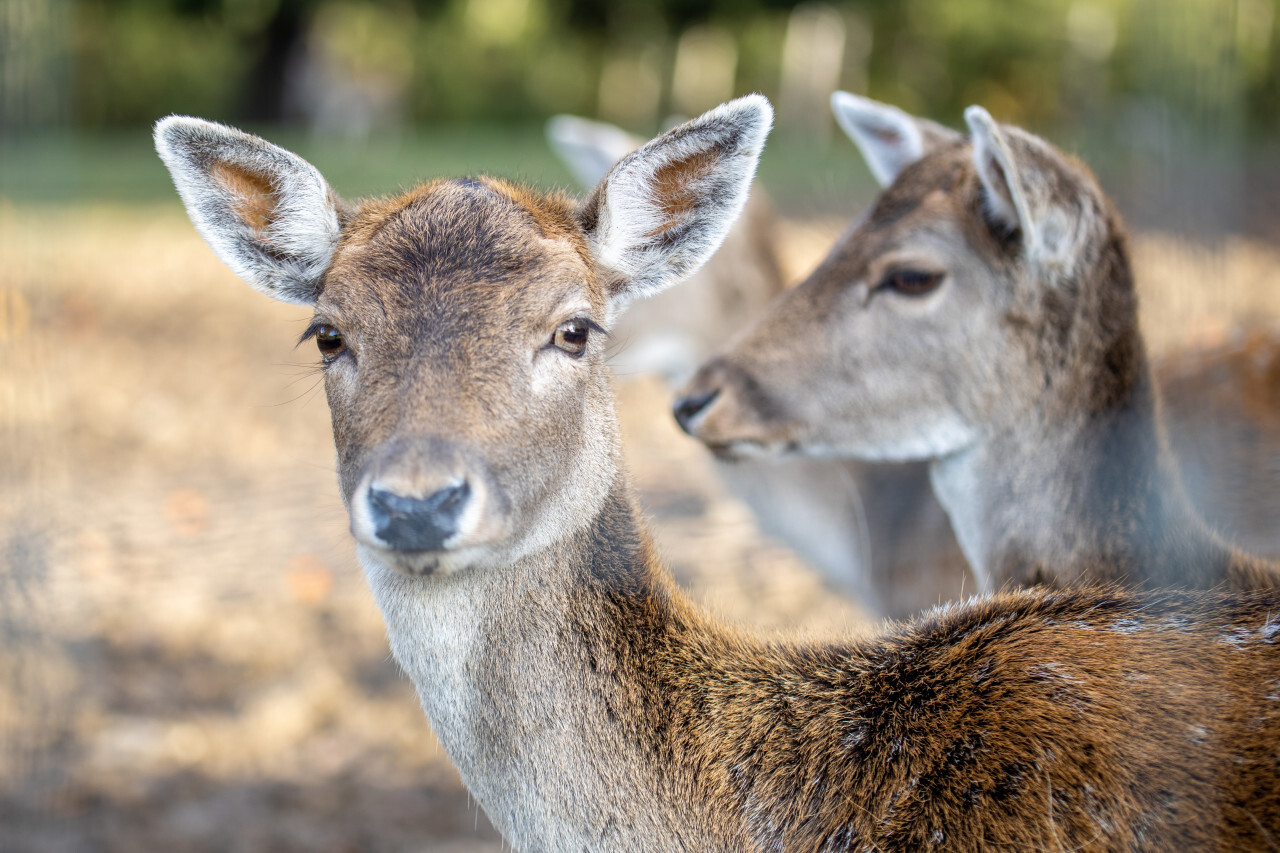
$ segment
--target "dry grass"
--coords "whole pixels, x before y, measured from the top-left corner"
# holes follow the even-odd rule
[[[426,725],[411,687],[389,662],[380,619],[356,570],[334,481],[327,412],[310,348],[291,349],[307,312],[263,299],[233,278],[200,242],[175,204],[161,210],[113,209],[33,212],[0,208],[0,666],[0,820],[5,850],[499,850],[499,841],[469,800]],[[667,414],[667,391],[639,380],[619,387],[629,457],[664,551],[686,588],[729,618],[768,629],[818,631],[865,622],[854,607],[828,592],[785,550],[760,538],[746,510],[723,493],[701,451],[679,435]],[[1204,251],[1149,236],[1136,242],[1149,336],[1158,351],[1219,338],[1242,323],[1280,320],[1280,254],[1243,241]],[[840,225],[791,225],[787,266],[797,274],[811,266]]]

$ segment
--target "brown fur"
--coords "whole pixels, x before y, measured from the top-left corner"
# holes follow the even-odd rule
[[[236,213],[248,226],[260,232],[266,232],[275,218],[279,200],[268,178],[232,164],[218,163],[211,170],[211,178],[226,190],[234,195],[236,200]]]
[[[1271,621],[1275,595],[1171,594],[1144,596],[1114,588],[1014,593],[944,609],[862,644],[801,648],[756,640],[709,623],[675,590],[635,528],[634,510],[618,497],[602,513],[587,552],[596,555],[590,575],[582,578],[571,623],[587,647],[592,676],[586,683],[664,773],[671,796],[709,806],[703,818],[721,850],[1234,850],[1266,848],[1280,821],[1280,801],[1274,797],[1280,724],[1279,624]]]
[[[661,199],[660,208],[666,218],[663,224],[648,236],[655,236],[678,225],[681,218],[693,208],[697,201],[697,195],[689,188],[707,174],[714,164],[714,154],[707,153],[683,160],[677,160],[660,168],[655,175],[654,186],[655,194]]]

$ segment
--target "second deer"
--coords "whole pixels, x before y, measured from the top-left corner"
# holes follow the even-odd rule
[[[867,99],[837,92],[832,106],[886,188],[867,219],[842,239],[807,281],[780,297],[769,312],[700,370],[675,408],[683,427],[724,456],[754,456],[796,452],[887,461],[928,460],[931,483],[983,588],[1042,580],[1125,579],[1156,586],[1271,586],[1277,581],[1275,567],[1225,544],[1201,521],[1186,496],[1158,414],[1157,392],[1138,327],[1137,302],[1123,227],[1086,167],[1029,133],[997,124],[979,107],[965,113],[973,139]]]

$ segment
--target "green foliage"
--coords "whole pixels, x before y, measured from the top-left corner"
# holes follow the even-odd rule
[[[308,110],[286,97],[265,98],[305,56],[322,57],[331,76],[318,83],[322,95],[336,88],[333,79],[353,82],[352,100],[384,105],[370,126],[452,122],[538,120],[554,112],[600,113],[602,72],[611,57],[641,57],[661,80],[648,131],[673,107],[673,69],[679,38],[691,27],[710,23],[731,36],[736,46],[735,91],[782,92],[785,31],[796,3],[782,0],[138,0],[9,0],[0,22],[2,120],[13,130],[59,122],[80,128],[129,126],[175,110],[229,119],[304,120]],[[981,102],[1002,118],[1038,126],[1112,121],[1135,104],[1155,104],[1193,124],[1271,135],[1280,130],[1280,0],[831,0],[869,48],[847,51],[840,84],[955,124],[968,103]],[[42,111],[31,104],[67,104]]]
[[[244,78],[244,43],[225,16],[209,14],[182,14],[172,4],[149,0],[127,0],[120,2],[85,0],[78,4],[74,24],[74,122],[82,127],[111,126],[153,122],[157,116],[175,112],[198,113],[212,117],[231,116]]]

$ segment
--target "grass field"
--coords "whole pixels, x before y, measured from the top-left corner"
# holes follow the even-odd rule
[[[389,661],[382,624],[356,567],[336,489],[328,417],[311,348],[292,349],[307,312],[255,295],[220,265],[191,229],[156,162],[139,159],[132,139],[116,153],[68,153],[117,164],[110,170],[92,166],[96,190],[71,175],[25,173],[7,160],[0,213],[0,664],[0,849],[7,851],[153,850],[216,851],[497,851],[501,844],[469,799],[426,725],[411,686]],[[794,633],[868,626],[856,607],[828,591],[785,549],[760,537],[747,511],[720,488],[702,451],[672,426],[666,389],[651,380],[619,384],[628,455],[663,552],[694,597],[735,621]],[[1223,340],[1242,327],[1280,325],[1280,251],[1240,237],[1203,245],[1149,232],[1134,241],[1148,337],[1157,353]],[[824,218],[787,222],[785,263],[793,280],[814,263],[844,222]],[[344,192],[391,189],[399,179],[373,162],[358,176],[333,175]],[[49,185],[98,202],[32,204],[34,190]],[[462,140],[448,170],[466,170],[489,153]],[[519,167],[531,177],[560,180],[544,154]],[[125,204],[128,186],[164,203]],[[308,152],[322,165],[343,153]]]

